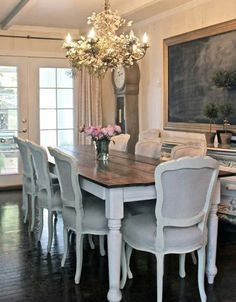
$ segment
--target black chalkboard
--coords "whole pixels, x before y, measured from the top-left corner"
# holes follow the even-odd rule
[[[229,89],[217,88],[213,81],[213,76],[220,70],[236,70],[236,30],[233,30],[173,45],[169,45],[167,53],[168,55],[168,122],[175,123],[210,123],[203,113],[203,109],[206,103],[213,102],[217,104],[228,102],[234,106],[234,114],[230,119],[231,125],[236,125],[236,88]],[[220,124],[223,122],[221,117],[216,122]]]

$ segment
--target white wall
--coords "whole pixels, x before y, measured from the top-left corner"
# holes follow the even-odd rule
[[[188,4],[163,14],[156,16],[137,25],[135,31],[142,33],[146,31],[150,38],[150,44],[151,46],[143,60],[140,63],[141,78],[139,100],[140,130],[151,128],[163,128],[163,39],[178,35],[184,33],[226,21],[231,20],[236,18],[236,0],[193,0]],[[106,79],[106,87],[102,90],[107,92],[103,96],[103,106],[112,106],[112,111],[115,107],[114,102],[114,97],[111,103],[111,98],[107,99],[108,90],[112,94],[112,84]],[[104,119],[106,122],[108,110],[104,114]]]

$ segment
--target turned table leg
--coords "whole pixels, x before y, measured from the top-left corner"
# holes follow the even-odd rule
[[[112,302],[116,302],[121,301],[122,295],[120,289],[120,274],[121,256],[121,252],[122,236],[120,231],[121,225],[121,220],[123,217],[123,190],[118,188],[114,189],[108,189],[106,196],[106,216],[108,219],[108,226],[109,230],[108,237],[108,256],[109,278],[109,290],[107,296],[108,301]]]
[[[214,283],[214,279],[217,273],[216,260],[217,241],[218,229],[218,218],[217,213],[218,205],[220,202],[220,180],[218,179],[213,197],[213,199],[209,215],[208,226],[208,235],[207,256],[206,272],[207,276],[209,285]]]

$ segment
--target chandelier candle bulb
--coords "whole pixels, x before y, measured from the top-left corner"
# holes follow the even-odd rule
[[[70,45],[72,42],[72,38],[69,32],[66,37],[65,42],[66,43]]]
[[[144,45],[137,36],[136,37],[133,31],[128,30],[132,24],[131,20],[128,22],[111,9],[109,0],[105,0],[105,10],[99,13],[93,13],[92,16],[88,17],[88,24],[92,26],[92,28],[86,37],[81,36],[77,41],[73,40],[69,34],[66,39],[62,47],[66,49],[66,56],[69,60],[73,69],[75,70],[80,70],[82,66],[88,69],[89,73],[99,76],[104,76],[108,69],[115,69],[120,66],[127,67],[131,67],[136,61],[140,60],[144,57],[149,46],[147,43],[148,39],[147,34],[144,34],[143,41]]]
[[[95,29],[92,27],[87,36],[88,38],[92,40],[95,39],[96,35]]]
[[[148,44],[148,36],[146,32],[145,32],[142,38],[142,40],[145,46],[146,45]]]
[[[133,30],[131,30],[130,33],[130,37],[131,39],[135,38],[135,36]]]

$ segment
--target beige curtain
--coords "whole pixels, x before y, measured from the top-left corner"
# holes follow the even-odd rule
[[[94,125],[92,126],[102,125],[102,115],[101,92],[101,80],[94,76],[89,74],[85,68],[82,68],[78,73],[77,77],[78,79],[78,90],[79,88],[78,95],[78,128],[79,128],[83,125],[87,126]],[[82,133],[80,133],[78,129],[78,144],[91,144],[91,139],[87,137]]]

